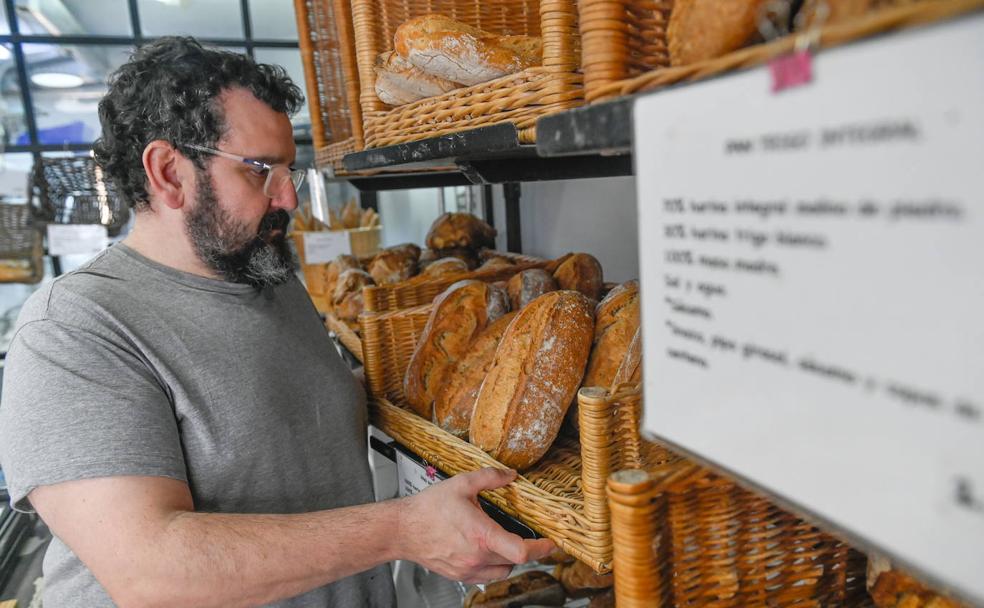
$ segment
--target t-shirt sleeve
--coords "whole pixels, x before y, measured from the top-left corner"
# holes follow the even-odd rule
[[[0,409],[0,457],[13,506],[20,511],[32,511],[27,496],[35,487],[73,480],[111,476],[161,476],[187,481],[176,417],[166,391],[146,362],[121,340],[47,319],[33,321],[21,327],[11,344],[5,364]]]

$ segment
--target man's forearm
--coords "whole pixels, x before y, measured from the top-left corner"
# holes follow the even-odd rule
[[[125,574],[129,579],[107,587],[127,590],[126,602],[144,606],[255,606],[294,596],[397,558],[399,531],[399,500],[334,510],[292,515],[252,515],[182,512],[173,516],[140,551],[139,567]]]

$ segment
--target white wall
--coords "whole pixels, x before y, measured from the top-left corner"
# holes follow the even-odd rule
[[[520,205],[521,229],[523,253],[546,258],[554,258],[568,252],[586,252],[595,256],[602,264],[606,281],[621,282],[638,277],[638,235],[634,178],[629,177],[592,179],[523,183]],[[506,246],[505,213],[501,187],[495,186],[494,220],[499,234],[497,247],[504,250]]]

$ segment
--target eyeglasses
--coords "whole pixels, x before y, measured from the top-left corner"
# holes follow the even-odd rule
[[[219,150],[193,144],[183,144],[185,147],[249,165],[259,176],[267,176],[262,190],[268,198],[276,198],[284,193],[284,189],[288,182],[292,183],[295,191],[299,190],[304,180],[306,173],[303,169],[292,169],[286,165],[279,164],[273,165],[257,160]]]

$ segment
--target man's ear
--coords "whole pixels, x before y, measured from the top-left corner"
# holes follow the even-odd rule
[[[185,204],[185,190],[187,183],[182,180],[182,164],[187,161],[165,140],[153,140],[143,150],[142,160],[148,183],[148,193],[152,200],[158,200],[171,209],[179,209]]]

